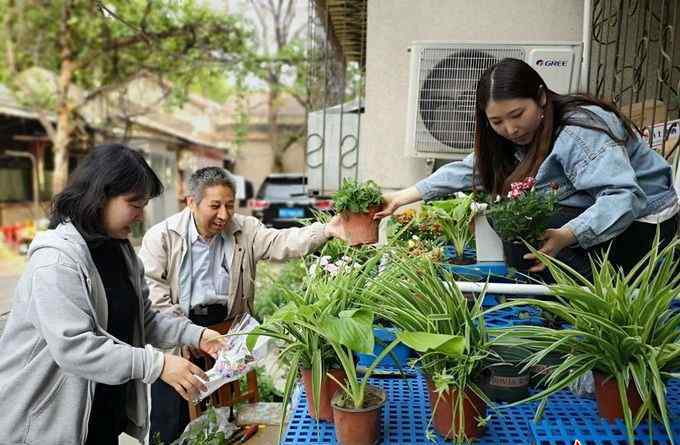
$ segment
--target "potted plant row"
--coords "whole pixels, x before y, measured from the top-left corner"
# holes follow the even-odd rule
[[[678,258],[680,239],[676,238],[661,249],[658,237],[652,249],[627,275],[608,261],[606,253],[594,263],[592,279],[587,279],[568,266],[533,249],[539,259],[546,264],[556,281],[552,288],[556,300],[519,299],[500,306],[527,304],[538,306],[565,321],[568,326],[563,329],[535,326],[515,326],[501,339],[504,344],[520,344],[534,351],[525,365],[527,369],[546,359],[549,355],[559,353],[563,361],[542,378],[544,389],[521,402],[541,400],[535,416],[540,418],[549,397],[591,372],[594,376],[597,405],[600,416],[607,420],[624,419],[629,443],[635,443],[635,428],[645,419],[649,422],[656,419],[662,422],[672,444],[671,419],[668,410],[666,380],[680,377],[680,313],[673,311],[671,305],[680,293],[680,264]]]

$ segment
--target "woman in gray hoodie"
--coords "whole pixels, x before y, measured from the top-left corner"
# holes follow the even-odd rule
[[[206,377],[199,368],[182,358],[156,350],[149,345],[165,348],[189,344],[215,356],[223,342],[218,333],[192,324],[188,319],[164,317],[151,308],[143,268],[128,240],[132,224],[140,220],[148,200],[162,193],[163,186],[140,154],[123,145],[99,145],[81,162],[64,191],[54,198],[49,231],[37,236],[29,248],[27,267],[16,288],[11,314],[0,342],[0,444],[99,445],[117,444],[119,435],[124,431],[143,442],[148,430],[147,385],[160,378],[188,400],[203,386],[195,377]]]

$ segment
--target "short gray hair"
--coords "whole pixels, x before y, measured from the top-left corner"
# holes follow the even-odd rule
[[[217,167],[204,167],[194,172],[188,179],[188,189],[189,193],[193,198],[196,203],[200,203],[203,197],[204,191],[206,188],[219,185],[228,187],[235,195],[236,191],[236,186],[229,172],[223,168]]]

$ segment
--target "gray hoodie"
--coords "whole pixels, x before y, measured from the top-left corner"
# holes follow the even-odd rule
[[[133,345],[127,345],[106,332],[108,313],[104,287],[84,240],[72,224],[63,224],[38,236],[31,245],[27,267],[16,288],[11,315],[0,341],[0,445],[18,444],[75,445],[85,443],[94,392],[97,383],[114,385],[127,383],[127,433],[142,441],[148,432],[146,386],[159,378],[163,365],[163,354],[146,344],[167,348],[180,344],[197,346],[203,328],[191,324],[187,319],[166,317],[151,309],[142,265],[129,245],[123,247],[131,282],[139,297],[139,313],[133,331]]]

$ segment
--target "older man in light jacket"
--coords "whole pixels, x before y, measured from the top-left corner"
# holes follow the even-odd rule
[[[151,300],[155,308],[191,319],[194,323],[205,327],[253,310],[254,284],[257,262],[262,259],[278,261],[300,257],[319,248],[332,236],[343,236],[339,217],[335,217],[327,224],[315,223],[305,227],[280,230],[267,228],[256,218],[235,214],[235,187],[228,172],[218,167],[207,167],[196,171],[189,179],[188,208],[153,226],[144,237],[139,255],[143,261]],[[158,434],[165,443],[171,443],[179,436],[188,422],[188,406],[169,386],[161,382],[152,386],[151,438]]]

